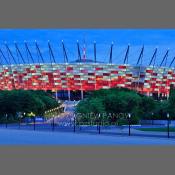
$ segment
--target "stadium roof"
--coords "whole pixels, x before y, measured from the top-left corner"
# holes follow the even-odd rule
[[[107,63],[124,64],[128,64],[140,66],[140,65],[147,66],[170,67],[174,67],[175,56],[172,50],[166,49],[162,49],[157,47],[149,49],[149,46],[138,46],[137,49],[134,48],[130,45],[121,48],[120,46],[116,45],[112,42],[111,45],[106,46],[106,53],[103,51],[105,59],[99,58],[98,50],[102,50],[98,48],[100,48],[101,44],[96,44],[96,42],[92,43],[91,47],[86,45],[81,46],[77,40],[76,46],[74,51],[70,51],[64,42],[64,41],[60,42],[59,46],[52,45],[50,41],[47,42],[47,47],[43,47],[36,41],[32,43],[25,41],[19,44],[20,43],[14,42],[13,44],[5,42],[1,44],[0,51],[0,64],[3,65],[17,64],[40,63],[98,63]],[[71,52],[74,52],[74,57],[70,59]],[[115,50],[120,50],[121,52],[119,53]],[[57,53],[59,52],[59,58]],[[133,48],[135,51],[133,52]]]

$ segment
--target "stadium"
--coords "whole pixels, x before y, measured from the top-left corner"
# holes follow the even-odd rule
[[[141,48],[136,65],[129,64],[128,60],[130,48],[128,44],[122,64],[117,64],[113,63],[113,42],[110,47],[109,62],[101,62],[97,60],[96,51],[96,43],[93,44],[93,50],[94,58],[90,59],[86,57],[86,48],[84,45],[82,50],[77,40],[77,53],[78,57],[73,61],[69,62],[64,42],[62,40],[62,47],[64,62],[62,63],[56,63],[54,53],[50,43],[48,40],[48,49],[50,56],[50,63],[45,63],[39,45],[35,41],[35,48],[41,61],[35,62],[32,53],[26,41],[24,44],[25,50],[31,60],[31,63],[27,63],[25,58],[20,49],[17,43],[14,43],[17,55],[23,61],[19,63],[7,43],[4,44],[6,51],[0,49],[0,89],[3,90],[22,89],[27,90],[50,90],[56,93],[56,98],[65,98],[64,94],[66,94],[66,98],[71,99],[77,91],[79,97],[83,99],[85,92],[101,89],[106,89],[114,87],[125,88],[135,90],[140,93],[158,98],[169,98],[170,87],[175,85],[175,73],[174,68],[172,68],[175,58],[173,58],[169,66],[166,67],[169,50],[166,51],[159,66],[155,66],[157,51],[156,47],[154,51],[148,65],[142,65],[142,61],[144,50],[144,46]]]

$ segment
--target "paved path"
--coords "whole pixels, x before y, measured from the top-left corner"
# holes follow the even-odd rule
[[[35,129],[38,131],[44,131],[53,132],[51,131],[60,132],[73,132],[74,128],[73,123],[70,123],[69,120],[66,124],[65,120],[63,123],[61,122],[55,124],[53,129],[53,125],[49,123],[40,123],[36,124]],[[128,136],[128,126],[102,126],[100,128],[100,133],[104,135],[113,135]],[[136,130],[134,125],[131,128],[131,137],[135,136],[146,137],[152,137],[167,138],[168,134],[167,132],[160,132],[148,131],[144,131]],[[99,132],[97,126],[76,126],[75,128],[78,133],[98,134]],[[21,124],[20,129],[23,130],[34,130],[34,125],[32,124]],[[19,130],[19,124],[8,124],[8,128],[6,129],[15,129]],[[175,139],[175,132],[170,132],[170,134],[169,134],[171,138]],[[5,129],[5,125],[0,125],[0,128]]]
[[[58,145],[66,145],[64,144],[71,145],[124,145],[128,144],[131,145],[135,144],[140,145],[175,145],[175,139],[169,138],[171,139],[165,138],[157,138],[135,137],[123,136],[115,135],[111,135],[105,136],[107,135],[89,134],[85,133],[81,134],[80,133],[60,132],[55,132],[33,131],[22,130],[4,129],[0,129],[0,144],[5,144],[26,145],[30,144],[33,145]]]
[[[78,103],[80,101],[66,101],[63,103],[64,109],[64,113],[60,114],[60,115],[55,117],[54,120],[55,123],[64,122],[69,124],[71,120],[72,121],[73,121],[74,115],[75,107]],[[47,121],[49,123],[53,122],[53,119],[52,118]]]

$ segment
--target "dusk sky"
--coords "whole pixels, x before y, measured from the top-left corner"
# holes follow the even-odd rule
[[[175,55],[175,30],[161,30],[159,29],[155,30],[149,29],[151,30],[143,29],[145,30],[122,29],[118,30],[100,29],[84,29],[64,29],[59,30],[51,29],[37,30],[31,29],[16,30],[10,29],[4,29],[0,31],[0,44],[1,48],[7,57],[5,46],[4,48],[4,42],[6,41],[15,56],[18,57],[16,50],[13,43],[15,41],[19,43],[19,47],[23,53],[24,57],[27,57],[24,47],[24,40],[27,41],[31,50],[32,54],[36,56],[36,51],[34,43],[36,39],[40,47],[42,53],[46,62],[49,62],[49,57],[47,45],[47,41],[50,40],[54,53],[57,62],[63,62],[63,54],[61,44],[61,40],[64,40],[69,60],[73,60],[77,59],[77,54],[76,41],[79,40],[81,47],[81,51],[82,51],[84,39],[86,46],[87,58],[93,59],[93,42],[96,41],[97,45],[97,58],[98,60],[107,62],[109,58],[110,45],[113,40],[114,44],[113,61],[115,63],[122,63],[126,50],[128,43],[131,47],[129,55],[129,63],[135,64],[138,58],[142,46],[144,43],[145,49],[143,60],[143,64],[148,64],[151,57],[155,48],[158,47],[157,59],[157,63],[160,63],[168,47],[170,50],[168,58],[168,64]]]

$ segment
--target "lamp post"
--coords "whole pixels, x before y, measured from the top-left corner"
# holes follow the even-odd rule
[[[19,111],[18,115],[19,119],[19,130],[21,127],[21,121],[22,115]],[[25,113],[22,114],[25,115]]]
[[[19,118],[19,130],[21,127],[21,123],[22,115],[20,115]],[[25,114],[26,114],[24,111],[23,116],[25,119]]]
[[[76,128],[76,119],[74,114],[74,133],[76,130],[75,126]]]
[[[7,124],[8,120],[7,122],[8,118],[8,115],[6,113],[5,117],[6,115],[6,127],[7,129]]]
[[[96,118],[97,131],[99,131],[99,124],[100,112]]]
[[[100,119],[100,112],[99,114],[99,120],[98,118],[99,122],[99,129],[98,127],[99,131],[99,135],[101,131],[99,130],[101,130],[100,125],[101,120]]]
[[[170,117],[168,112],[167,114],[167,127],[168,137],[169,139],[169,117]]]
[[[129,137],[131,134],[130,130],[131,126],[130,128],[131,123],[130,122],[131,116],[130,112],[128,115],[129,127]]]
[[[154,113],[152,111],[152,126],[153,124],[153,119]]]
[[[21,127],[21,116],[19,119],[19,130]]]
[[[54,131],[55,127],[55,123],[54,116],[53,114],[53,120],[52,127],[52,131]]]
[[[36,121],[35,120],[35,115],[33,118],[34,122],[33,120],[34,124],[34,132],[35,130],[35,125]]]

